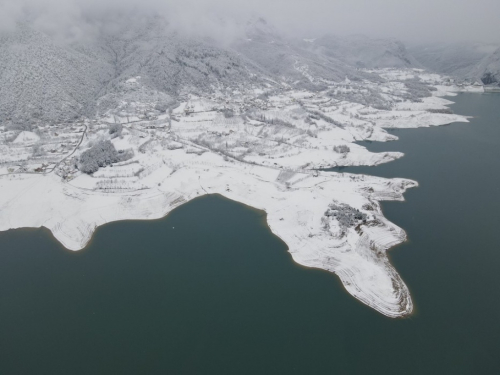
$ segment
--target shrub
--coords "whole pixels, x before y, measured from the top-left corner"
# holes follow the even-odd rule
[[[117,124],[112,124],[109,129],[109,134],[113,135],[113,138],[115,138],[121,135],[123,129],[123,125],[119,123],[115,123]]]
[[[230,108],[226,108],[228,109],[223,109],[222,112],[225,118],[232,118],[234,115],[234,110]]]
[[[37,143],[32,146],[32,153],[33,157],[39,157],[44,155],[45,154],[44,150],[41,146],[40,143]]]

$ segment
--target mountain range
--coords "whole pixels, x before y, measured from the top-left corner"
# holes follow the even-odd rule
[[[145,22],[125,22],[122,27],[99,30],[92,38],[70,43],[61,43],[26,24],[19,24],[16,29],[0,34],[0,122],[28,128],[39,122],[69,122],[84,116],[90,118],[117,106],[128,95],[138,96],[168,108],[178,97],[190,93],[202,95],[222,90],[237,90],[241,88],[281,88],[290,86],[312,90],[323,90],[325,82],[349,80],[379,80],[380,76],[370,74],[370,68],[421,68],[474,81],[482,80],[483,84],[494,84],[500,82],[500,48],[493,51],[477,46],[464,46],[437,45],[429,47],[417,46],[408,50],[403,43],[396,40],[376,39],[358,35],[345,37],[326,35],[315,39],[293,38],[283,35],[263,19],[256,17],[246,23],[244,35],[228,43],[221,43],[208,37],[187,35],[170,28],[168,22],[160,17],[151,17]],[[133,77],[140,77],[141,88],[131,87],[125,83]]]

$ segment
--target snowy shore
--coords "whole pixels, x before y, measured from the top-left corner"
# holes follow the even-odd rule
[[[402,200],[406,189],[417,186],[415,181],[330,172],[317,172],[318,168],[355,165],[374,165],[392,161],[404,155],[396,152],[373,153],[353,142],[363,140],[386,141],[398,139],[383,129],[436,126],[467,120],[464,116],[447,113],[447,107],[451,102],[438,96],[460,91],[459,87],[437,86],[434,96],[426,97],[420,102],[398,101],[391,110],[376,109],[353,102],[333,100],[323,94],[294,91],[278,93],[269,96],[252,118],[238,114],[248,99],[240,93],[234,94],[233,103],[227,98],[189,98],[168,115],[151,119],[133,119],[129,116],[110,115],[95,123],[87,123],[89,130],[57,128],[57,134],[51,127],[41,136],[24,132],[9,144],[4,137],[0,178],[0,230],[28,227],[47,227],[68,250],[80,250],[87,245],[97,227],[109,222],[135,219],[144,220],[161,218],[175,208],[192,199],[207,194],[220,194],[228,198],[265,211],[270,229],[286,243],[294,260],[304,266],[323,269],[337,274],[348,292],[367,305],[389,317],[401,317],[411,314],[413,306],[408,288],[388,260],[386,251],[406,239],[405,231],[382,216],[379,201]],[[75,170],[78,154],[91,144],[102,139],[110,139],[118,150],[134,150],[134,159],[100,169],[91,176]],[[362,213],[362,220],[345,223],[325,214],[332,203],[341,204],[354,212]],[[34,141],[39,143],[44,140],[40,147],[52,150],[50,157],[31,158]],[[122,123],[123,131],[119,137],[109,137],[109,123]],[[57,159],[72,151],[71,144],[77,149],[75,156],[56,165]],[[220,111],[230,106],[236,115],[227,118]],[[400,89],[397,82],[388,82],[386,91]],[[52,165],[56,166],[53,173],[49,172]]]

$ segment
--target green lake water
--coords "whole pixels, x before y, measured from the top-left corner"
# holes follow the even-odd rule
[[[460,94],[451,108],[457,113],[475,116],[469,124],[460,123],[442,127],[393,131],[401,140],[388,143],[364,143],[371,151],[404,151],[405,158],[375,168],[347,168],[342,171],[416,179],[421,186],[405,193],[406,202],[383,202],[384,215],[407,231],[410,240],[390,251],[390,259],[409,287],[415,304],[415,314],[406,319],[389,319],[370,309],[346,293],[337,277],[324,271],[304,268],[293,262],[284,243],[268,231],[264,213],[217,196],[207,196],[187,203],[161,220],[116,222],[99,228],[89,246],[81,252],[66,251],[46,229],[23,229],[0,233],[0,374],[451,374],[500,374],[500,241],[497,233],[500,222],[500,94]]]

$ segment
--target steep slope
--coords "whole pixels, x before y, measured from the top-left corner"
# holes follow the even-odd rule
[[[116,106],[126,93],[130,93],[130,85],[123,85],[130,78],[139,77],[142,89],[141,93],[142,101],[159,102],[171,101],[175,98],[186,93],[208,94],[217,90],[236,89],[254,84],[262,84],[266,79],[262,72],[257,70],[231,50],[223,48],[214,41],[198,37],[185,36],[170,29],[167,22],[159,17],[152,17],[147,23],[125,22],[126,30],[103,31],[92,41],[74,48],[105,61],[113,67],[113,77],[103,90],[100,110]]]
[[[409,48],[409,52],[426,68],[432,71],[443,74],[459,77],[469,77],[473,69],[481,63],[481,61],[491,54],[497,47],[495,46],[473,43],[455,43],[449,44],[437,43],[435,44],[429,44],[413,46]]]
[[[104,83],[111,78],[111,67],[106,63],[78,52],[70,48],[57,45],[46,36],[22,24],[16,31],[0,36],[0,121],[9,121],[17,126],[28,127],[33,123],[40,121],[47,121],[51,122],[71,120],[91,111],[96,98]]]
[[[350,66],[369,69],[378,68],[417,68],[421,66],[408,52],[404,44],[399,41],[390,39],[374,39],[360,35],[356,35],[345,37],[341,37],[329,35],[317,39],[303,42],[309,43],[314,49],[328,57],[336,59]]]
[[[235,49],[269,73],[289,82],[310,89],[321,88],[321,80],[341,82],[347,77],[351,80],[369,79],[375,81],[380,77],[376,77],[358,69],[362,68],[370,69],[379,68],[420,68],[421,66],[407,51],[404,45],[400,41],[383,39],[373,39],[362,36],[339,37],[335,36],[326,36],[316,39],[295,39],[283,37],[261,17],[250,21],[246,26],[246,39],[238,41],[235,45]]]
[[[140,94],[143,101],[170,102],[176,97],[188,92],[201,94],[223,89],[233,89],[254,84],[263,85],[267,80],[264,73],[231,50],[223,48],[213,41],[181,35],[169,29],[166,21],[158,17],[152,17],[145,22],[122,22],[122,28],[101,29],[96,34],[82,42],[69,45],[61,45],[54,42],[46,35],[22,24],[14,31],[0,36],[0,121],[22,128],[30,128],[33,124],[41,121],[56,122],[70,121],[83,115],[91,118],[96,112],[98,102],[103,109],[114,108],[132,90],[124,84],[130,78],[140,76],[143,89]]]
[[[319,54],[297,40],[286,38],[281,35],[261,17],[250,21],[246,26],[246,39],[238,40],[233,47],[240,53],[270,75],[281,81],[300,86],[305,86],[309,89],[321,88],[321,80],[336,81],[342,81],[347,77],[351,79],[357,79],[366,75],[337,59]]]
[[[489,85],[493,84],[498,85],[500,84],[500,48],[490,55],[486,57],[475,67],[470,71],[469,76],[476,79],[480,79],[484,85]]]

